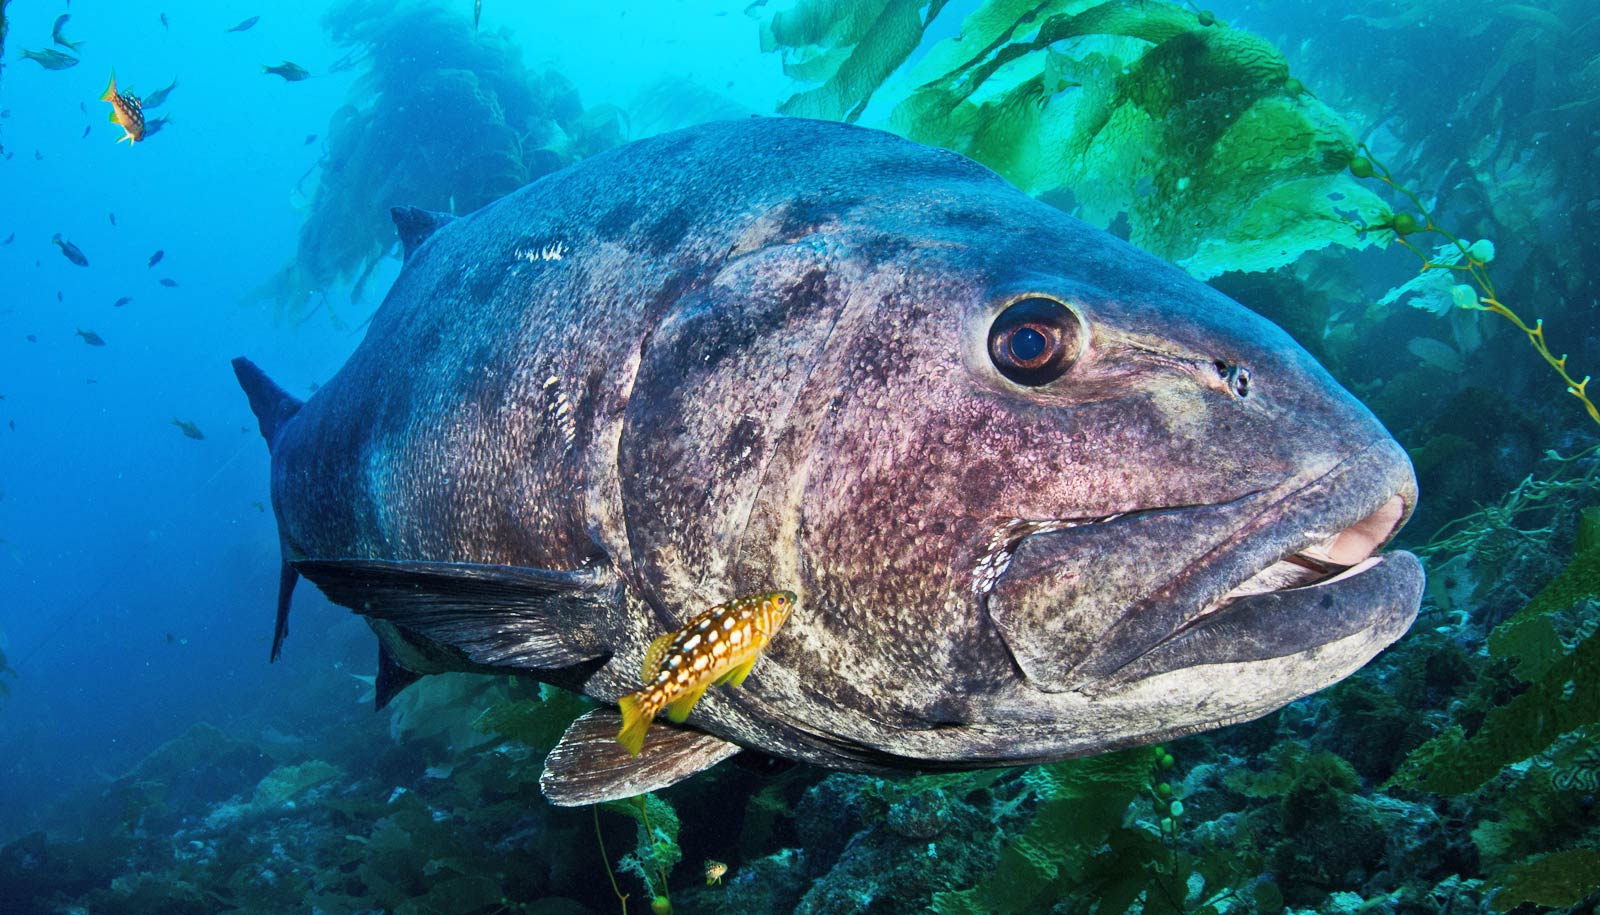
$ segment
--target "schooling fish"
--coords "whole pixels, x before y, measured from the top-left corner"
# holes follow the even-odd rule
[[[113,307],[123,307],[132,302],[133,298],[130,296],[121,296],[113,303]]]
[[[170,423],[179,428],[186,437],[196,440],[204,440],[205,437],[203,433],[194,423],[173,418]]]
[[[62,253],[69,261],[78,266],[85,267],[89,266],[89,261],[80,248],[71,242],[63,239],[58,232],[52,238],[52,242],[58,246]]]
[[[147,269],[152,268],[164,258],[164,249],[159,249],[150,256],[147,265]]]
[[[737,687],[743,683],[764,648],[793,611],[796,599],[794,592],[778,591],[737,598],[703,611],[675,631],[658,637],[647,647],[642,668],[643,690],[619,699],[622,726],[616,740],[633,756],[640,753],[648,726],[664,707],[673,723],[682,723],[709,686],[724,684]]]
[[[62,31],[67,21],[71,18],[69,14],[62,14],[55,21],[52,33],[54,43],[68,48],[74,52],[78,52],[83,42],[74,42],[65,38]]]
[[[169,278],[162,278],[157,282],[164,287],[171,288],[175,288],[179,285],[176,280]]]
[[[113,227],[117,227],[117,220],[114,212],[109,212],[109,219],[110,223]]]
[[[285,61],[279,65],[271,67],[263,66],[264,73],[279,75],[286,81],[292,82],[306,79],[311,74],[302,67],[290,61]]]
[[[86,331],[78,328],[75,333],[82,338],[87,345],[98,347],[102,347],[106,345],[105,341],[96,333],[92,331]]]
[[[15,237],[15,232],[9,234],[3,242],[0,242],[0,244],[8,245],[12,243]]]
[[[152,109],[164,104],[170,92],[174,90],[178,84],[178,79],[175,77],[173,81],[167,86],[157,90],[145,97],[142,104],[142,109],[147,110]]]
[[[99,99],[112,105],[109,120],[123,128],[125,134],[117,142],[127,140],[132,148],[132,144],[141,141],[145,135],[145,124],[140,99],[131,92],[118,93],[114,71],[107,88]]]
[[[35,61],[48,70],[61,70],[75,66],[79,63],[79,59],[52,49],[38,50],[30,50],[26,49],[22,52],[24,57]]]
[[[1377,419],[1278,327],[1178,269],[1035,199],[963,156],[850,124],[772,117],[710,123],[644,139],[553,173],[462,218],[396,208],[404,266],[348,362],[306,401],[289,394],[244,358],[234,364],[271,454],[269,490],[283,545],[273,653],[283,645],[293,587],[301,575],[369,620],[381,646],[377,698],[387,700],[419,676],[457,668],[514,674],[582,692],[605,704],[573,722],[547,758],[540,787],[558,805],[584,804],[658,790],[747,749],[825,767],[874,773],[1028,765],[1160,741],[1264,715],[1350,675],[1408,629],[1422,599],[1422,565],[1405,551],[1381,551],[1417,502],[1410,460]],[[681,724],[656,718],[637,757],[618,744],[618,699],[636,693],[647,646],[712,603],[773,586],[790,590],[800,604],[738,690],[709,689]]]
[[[260,16],[252,16],[225,30],[225,32],[242,32],[251,29],[259,20]]]
[[[170,29],[169,22],[167,15],[164,11],[159,14],[159,19],[165,31]]]

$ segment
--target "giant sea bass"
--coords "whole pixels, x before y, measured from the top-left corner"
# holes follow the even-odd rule
[[[683,722],[655,719],[636,757],[619,744],[615,707],[580,717],[548,758],[541,786],[556,804],[588,803],[664,787],[746,748],[822,766],[868,772],[1009,766],[1085,755],[1252,719],[1346,677],[1407,630],[1419,606],[1423,570],[1408,552],[1379,552],[1412,511],[1417,491],[1408,457],[1375,418],[1279,328],[1174,268],[1025,195],[970,159],[871,130],[816,120],[762,118],[708,124],[604,152],[461,218],[397,209],[405,266],[347,365],[303,404],[242,358],[234,364],[271,450],[271,493],[284,555],[274,656],[286,634],[291,590],[302,575],[368,620],[378,637],[380,703],[420,675],[449,670],[516,672],[612,703],[642,690],[642,671],[698,655],[686,620],[737,621],[704,609],[760,592],[792,594],[793,610],[759,656],[702,697]]]

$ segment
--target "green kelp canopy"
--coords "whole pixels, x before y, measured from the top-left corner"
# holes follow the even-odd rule
[[[327,133],[327,149],[295,259],[270,282],[266,292],[291,318],[307,310],[313,295],[355,277],[354,299],[359,299],[365,278],[397,244],[388,209],[402,204],[463,215],[559,167],[622,141],[617,119],[586,115],[575,88],[557,72],[532,72],[523,65],[520,48],[500,33],[474,33],[468,12],[417,2],[396,4],[374,0],[346,0],[334,6],[323,21],[336,42],[350,49],[343,63],[366,68],[353,89],[351,103],[334,112]]]
[[[1034,0],[991,0],[966,18],[957,37],[939,41],[887,86],[845,74],[880,73],[886,60],[904,61],[910,18],[891,1],[864,31],[857,16],[825,29],[812,20],[836,14],[832,0],[801,0],[782,10],[764,9],[763,41],[783,45],[790,75],[823,77],[822,85],[788,99],[783,111],[857,119],[874,99],[889,112],[881,125],[911,138],[961,152],[993,168],[1025,191],[1063,206],[1102,228],[1125,214],[1131,241],[1205,279],[1230,270],[1266,271],[1291,263],[1305,252],[1334,244],[1361,248],[1377,239],[1357,232],[1353,222],[1377,222],[1386,207],[1346,173],[1355,142],[1340,117],[1290,78],[1286,61],[1267,41],[1197,12],[1157,0]],[[924,4],[930,22],[940,3]]]

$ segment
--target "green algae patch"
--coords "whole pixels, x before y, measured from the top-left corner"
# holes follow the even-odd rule
[[[319,760],[311,760],[298,765],[281,766],[271,772],[258,783],[251,801],[251,806],[261,810],[280,807],[316,787],[343,775],[343,771],[335,765]]]
[[[1600,849],[1577,848],[1536,857],[1511,868],[1496,881],[1498,891],[1489,902],[1493,911],[1505,913],[1525,903],[1556,908],[1572,907],[1600,888]]]
[[[1030,194],[1071,201],[1075,214],[1102,228],[1125,216],[1131,242],[1205,279],[1230,271],[1269,271],[1330,245],[1361,249],[1381,240],[1357,227],[1382,221],[1388,208],[1346,171],[1356,152],[1355,140],[1341,118],[1290,77],[1286,59],[1264,38],[1217,23],[1205,24],[1194,12],[1170,3],[1053,3],[1028,5],[997,1],[986,4],[963,24],[961,37],[941,42],[879,95],[896,99],[887,126],[915,140],[959,151],[987,165]]]

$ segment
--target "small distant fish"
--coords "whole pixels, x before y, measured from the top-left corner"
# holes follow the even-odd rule
[[[62,291],[58,290],[56,295],[58,303],[62,303],[64,301],[64,297]]]
[[[47,70],[61,70],[76,66],[79,62],[78,58],[50,49],[43,50],[23,50],[23,57],[34,60]]]
[[[165,635],[165,641],[169,644],[174,644],[177,640],[175,634],[169,631]]]
[[[92,129],[92,125],[86,125],[85,129],[80,139],[86,139],[90,134]]]
[[[169,31],[170,29],[168,18],[166,12],[161,12],[159,16],[160,21],[164,29]]]
[[[37,343],[37,336],[31,333],[26,335],[25,339],[31,343]]]
[[[705,873],[707,885],[711,885],[720,884],[723,876],[728,872],[728,865],[723,862],[708,859],[705,863]]]
[[[616,740],[632,755],[639,755],[650,722],[665,708],[671,721],[681,724],[710,685],[739,686],[752,669],[761,652],[792,612],[797,598],[792,591],[773,591],[737,598],[697,614],[676,631],[658,637],[646,649],[642,674],[644,688],[619,700],[623,723]]]
[[[166,115],[148,121],[145,126],[145,137],[150,137],[160,132],[171,120],[171,115]]]
[[[109,212],[109,219],[110,223],[113,227],[117,226],[117,220],[114,212]]]
[[[286,81],[292,82],[304,80],[310,75],[306,69],[290,61],[285,61],[279,65],[272,67],[262,66],[265,73],[278,75]]]
[[[317,138],[318,134],[311,134],[306,137],[303,145],[311,145]]]
[[[77,266],[84,267],[89,266],[89,261],[80,248],[71,242],[63,239],[59,233],[52,237],[52,242],[57,245],[68,260]],[[58,290],[58,302],[61,294]]]
[[[479,22],[481,18],[482,4],[482,0],[475,0],[474,5],[473,21],[475,34],[477,31],[479,26]]]
[[[225,30],[227,32],[242,32],[251,29],[259,20],[260,16],[252,16],[242,21],[236,25]]]
[[[87,345],[98,347],[104,347],[106,343],[103,338],[93,331],[86,331],[78,328],[75,333],[82,338]]]
[[[179,428],[186,437],[196,440],[204,440],[205,437],[203,433],[194,423],[173,418],[170,423]]]
[[[122,127],[125,135],[116,142],[128,141],[131,145],[144,139],[146,128],[140,99],[130,91],[118,94],[114,70],[107,88],[99,99],[112,105],[110,120]]]
[[[157,90],[151,93],[143,99],[142,108],[146,110],[158,107],[164,103],[171,92],[175,89],[178,84],[178,79],[175,77],[173,81],[167,86]]]
[[[53,40],[55,44],[66,47],[76,53],[84,42],[71,42],[64,36],[62,30],[67,21],[71,18],[69,14],[62,14],[55,21],[52,33]]]
[[[34,154],[35,159],[41,162],[44,158],[42,151],[36,150]]]
[[[164,258],[164,249],[159,249],[148,259],[147,269],[152,268]]]
[[[265,513],[265,505],[260,501],[254,500],[250,503],[258,512]]]
[[[133,301],[132,296],[122,296],[113,303],[113,307],[121,307],[125,306]]]
[[[170,278],[160,278],[159,284],[168,288],[175,288],[179,285],[177,281]]]
[[[9,235],[6,238],[3,242],[0,242],[0,244],[9,245],[13,242],[15,237],[15,233],[14,232]]]

